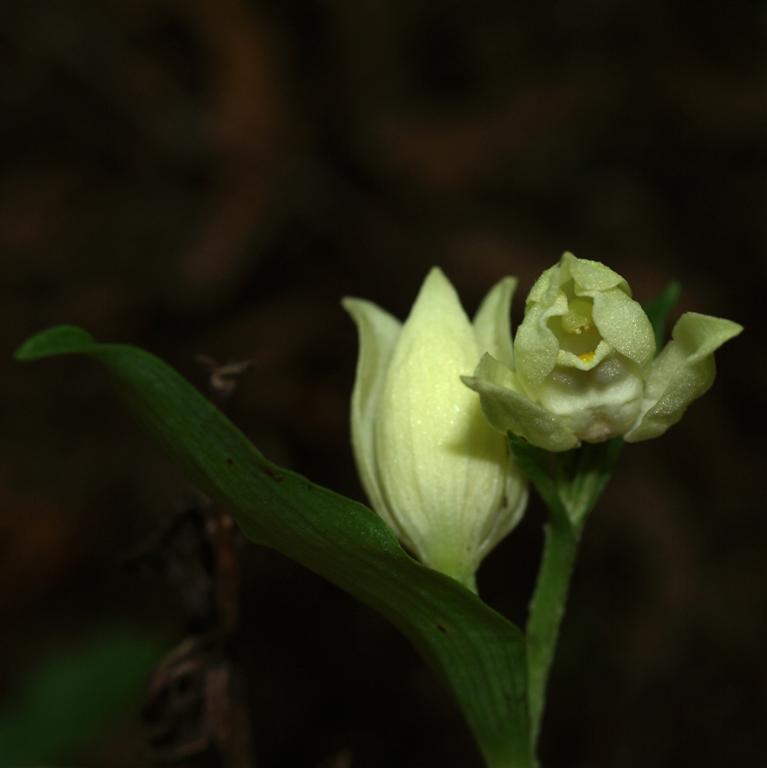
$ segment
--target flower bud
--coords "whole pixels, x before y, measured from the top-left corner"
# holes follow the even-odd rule
[[[672,339],[657,357],[653,328],[642,307],[632,299],[629,286],[622,277],[604,265],[565,253],[559,263],[542,274],[528,295],[524,318],[514,340],[514,359],[511,366],[486,354],[471,377],[465,377],[463,382],[480,394],[483,410],[490,423],[502,432],[510,431],[549,451],[561,451],[576,447],[582,442],[602,442],[618,435],[633,443],[660,435],[681,418],[688,405],[712,385],[715,373],[713,353],[719,346],[742,331],[742,327],[731,321],[694,313],[685,313],[673,328]]]
[[[431,270],[404,325],[373,303],[349,298],[343,302],[359,328],[360,352],[352,403],[351,425],[354,453],[360,476],[372,506],[402,540],[426,565],[449,575],[473,589],[475,572],[484,556],[513,528],[523,513],[527,498],[526,483],[511,459],[503,437],[485,422],[478,398],[461,384],[460,375],[475,368],[483,352],[492,352],[501,359],[511,360],[512,351],[508,317],[515,281],[507,278],[490,291],[472,324],[464,313],[454,288],[439,269]]]

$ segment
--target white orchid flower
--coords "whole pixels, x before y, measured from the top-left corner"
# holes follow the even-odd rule
[[[527,484],[510,457],[503,435],[491,428],[483,416],[478,398],[461,383],[460,375],[472,371],[485,351],[510,365],[513,353],[509,318],[510,304],[516,281],[508,277],[489,291],[472,324],[467,317],[452,285],[437,267],[430,272],[404,325],[374,304],[360,299],[344,299],[344,306],[359,326],[360,350],[351,413],[353,449],[361,480],[375,511],[386,521],[403,543],[427,565],[474,589],[474,575],[482,559],[521,519],[527,500]]]
[[[565,253],[559,263],[542,273],[527,297],[524,319],[517,332],[512,364],[486,353],[471,377],[464,377],[464,383],[479,394],[484,413],[491,424],[502,433],[509,431],[528,440],[531,444],[550,451],[565,451],[586,442],[602,442],[618,435],[633,443],[659,436],[680,420],[689,404],[707,391],[715,377],[714,351],[743,330],[741,326],[729,320],[688,312],[676,322],[671,340],[657,356],[653,329],[641,305],[631,298],[630,287],[622,277],[604,265]]]

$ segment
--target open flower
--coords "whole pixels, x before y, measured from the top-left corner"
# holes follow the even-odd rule
[[[688,406],[712,385],[715,375],[714,350],[743,330],[732,321],[695,313],[685,313],[674,326],[672,339],[657,356],[653,329],[642,307],[632,299],[629,286],[622,277],[604,265],[565,253],[558,264],[545,271],[533,286],[527,299],[524,318],[514,340],[514,357],[511,364],[485,354],[471,377],[464,377],[463,382],[478,393],[487,419],[499,430],[520,435],[534,445],[552,451],[568,450],[584,442],[599,442],[621,435],[630,443],[659,436],[680,419]]]
[[[512,350],[508,313],[516,281],[508,277],[489,292],[472,324],[464,312],[454,288],[439,269],[430,272],[404,325],[374,304],[360,299],[345,299],[343,303],[359,328],[360,348],[351,414],[353,449],[361,480],[374,509],[425,564],[450,576],[473,588],[475,572],[484,556],[513,528],[523,513],[527,498],[526,483],[510,457],[503,436],[486,424],[477,397],[462,385],[460,375],[474,369],[484,351],[510,363]]]

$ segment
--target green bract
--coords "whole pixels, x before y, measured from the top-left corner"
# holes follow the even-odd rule
[[[471,377],[464,377],[463,382],[478,393],[487,419],[498,431],[518,434],[534,445],[550,451],[563,451],[579,446],[581,441],[598,443],[620,435],[630,443],[659,436],[680,419],[689,404],[710,388],[715,376],[714,350],[743,330],[741,326],[731,321],[695,313],[685,313],[674,326],[672,339],[657,356],[653,329],[641,305],[632,299],[629,286],[622,277],[604,265],[565,253],[558,264],[545,271],[533,286],[527,299],[524,319],[516,334],[513,360],[503,360],[486,353]]]
[[[527,500],[526,483],[510,457],[503,437],[484,420],[478,399],[461,384],[460,375],[474,368],[484,351],[509,364],[513,356],[508,314],[516,281],[508,277],[491,290],[471,324],[463,310],[454,288],[438,268],[428,274],[405,325],[377,306],[364,300],[346,299],[344,305],[359,327],[360,347],[351,418],[354,453],[361,479],[374,509],[424,563],[472,587],[479,562],[519,521]]]

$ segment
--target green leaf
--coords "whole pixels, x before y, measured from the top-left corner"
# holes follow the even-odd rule
[[[671,281],[657,297],[644,306],[645,312],[649,318],[655,334],[656,342],[656,348],[660,351],[665,341],[666,335],[666,327],[670,313],[676,305],[679,299],[681,292],[681,286],[679,282],[675,281]]]
[[[106,366],[136,415],[213,496],[229,506],[247,537],[273,548],[333,582],[385,616],[408,637],[454,694],[490,767],[495,768],[527,768],[531,763],[527,705],[525,640],[518,629],[455,581],[423,566],[407,555],[382,520],[366,507],[311,482],[266,460],[238,429],[180,375],[153,355],[131,346],[98,343],[77,328],[55,328],[31,338],[17,353],[18,359],[29,360],[61,354],[83,354]],[[312,632],[306,633],[306,644],[311,647]]]
[[[44,658],[28,677],[18,695],[10,699],[8,708],[0,711],[0,768],[18,768],[69,759],[78,750],[86,747],[104,736],[105,730],[119,721],[140,698],[152,668],[160,658],[162,647],[156,638],[139,629],[113,627],[90,633],[77,646],[67,651],[58,651]]]

